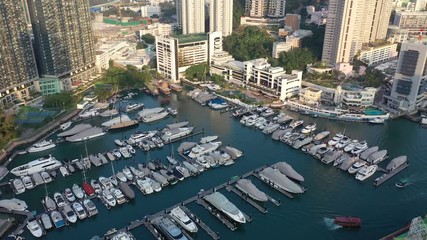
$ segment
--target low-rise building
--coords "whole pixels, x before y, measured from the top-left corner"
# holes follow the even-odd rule
[[[39,79],[38,82],[41,94],[44,96],[53,94],[60,93],[63,89],[62,84],[62,80],[57,77],[53,76],[46,76],[44,77]]]
[[[100,73],[104,70],[108,70],[109,68],[109,63],[110,57],[108,51],[104,50],[97,50],[96,53],[95,60],[96,58],[95,65],[98,73]]]
[[[321,99],[322,94],[322,90],[309,87],[305,88],[303,88],[301,89],[299,97],[300,101],[311,105],[315,105],[319,103]]]
[[[147,25],[146,28],[139,30],[139,35],[141,39],[141,36],[146,34],[150,34],[154,36],[168,36],[172,34],[173,32],[173,27],[171,24],[161,23],[153,23],[155,24]]]
[[[141,17],[150,17],[154,15],[160,16],[159,15],[161,14],[161,10],[160,6],[155,6],[145,5],[147,6],[142,6],[140,7],[141,13]]]
[[[397,44],[384,44],[386,45],[374,46],[368,46],[363,48],[360,53],[359,59],[364,62],[368,64],[369,66],[374,65],[381,63],[397,58],[398,54],[397,49]]]
[[[241,25],[260,26],[276,26],[280,25],[281,24],[279,23],[284,21],[284,18],[265,18],[247,17],[241,17],[240,19],[240,23]]]
[[[427,25],[427,11],[397,11],[393,20],[393,24],[389,28],[388,34],[389,32],[388,38],[391,38],[391,34],[395,35],[400,31],[404,31],[404,33],[407,33],[409,38],[417,39],[421,35],[423,39],[427,39],[427,32],[424,30]],[[402,40],[407,40],[406,38]]]
[[[279,58],[280,53],[282,52],[286,52],[292,50],[292,49],[301,47],[301,42],[303,38],[312,36],[313,34],[311,30],[295,30],[292,35],[286,37],[284,42],[274,42],[273,44],[272,53],[272,57],[275,58]]]

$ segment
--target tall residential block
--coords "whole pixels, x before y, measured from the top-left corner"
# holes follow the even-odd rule
[[[257,18],[263,18],[267,17],[272,18],[281,18],[285,16],[285,10],[286,0],[246,0],[245,5],[245,14],[250,17]]]
[[[363,45],[386,37],[389,19],[391,12],[391,0],[329,0],[329,10],[324,42],[322,60],[334,65],[338,63],[346,63],[351,62]]]
[[[210,3],[210,32],[221,32],[224,37],[230,35],[232,31],[233,27],[233,0],[211,0]]]
[[[427,45],[418,41],[413,41],[411,42],[404,42],[401,47],[397,69],[395,74],[391,92],[389,96],[384,96],[384,101],[387,106],[398,111],[410,112],[421,106],[425,98],[424,93],[426,92],[427,80]]]
[[[20,1],[8,0],[1,0],[0,3],[0,64],[0,107],[6,107],[14,105],[14,102],[19,99],[24,99],[29,96],[29,91],[34,88],[34,81],[38,79],[38,74],[30,37],[27,27],[24,7]]]
[[[184,34],[205,33],[205,9],[204,0],[177,0],[176,4],[177,16],[178,27],[182,29],[182,33]]]
[[[95,73],[95,59],[94,40],[89,9],[89,5],[87,0],[69,0],[65,1],[61,0],[28,0],[28,6],[34,33],[35,49],[35,53],[40,76],[55,76],[67,81],[64,85],[65,90],[70,90],[72,84],[75,86],[82,82],[89,80],[91,74]]]

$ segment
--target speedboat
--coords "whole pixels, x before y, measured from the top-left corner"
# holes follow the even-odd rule
[[[54,196],[54,200],[56,204],[59,208],[64,207],[66,203],[62,195],[63,194],[61,194],[57,192],[52,196]]]
[[[369,166],[365,166],[360,169],[357,174],[355,178],[358,180],[363,181],[365,180],[374,174],[378,168],[378,165],[371,165]]]
[[[98,111],[95,109],[91,109],[89,110],[88,110],[83,113],[79,114],[80,119],[81,118],[85,118],[94,117],[99,115]]]
[[[56,228],[60,228],[64,226],[65,226],[65,222],[60,212],[56,211],[52,211],[50,214],[50,216]]]
[[[175,166],[175,169],[181,173],[184,177],[185,178],[191,177],[190,176],[190,174],[188,169],[182,166]]]
[[[124,158],[128,158],[132,157],[132,156],[129,151],[127,147],[121,147],[119,150],[121,154]]]
[[[40,218],[41,218],[41,221],[43,225],[44,229],[48,230],[52,228],[53,226],[50,218],[48,214],[44,213],[43,213]]]
[[[29,190],[33,188],[34,188],[34,184],[30,176],[24,176],[23,178],[22,176],[22,181],[25,188],[25,189]]]
[[[44,141],[37,143],[33,144],[32,146],[27,149],[27,152],[31,153],[44,151],[52,148],[56,147],[56,144],[51,140],[44,140]]]
[[[146,195],[153,193],[153,190],[151,185],[150,180],[144,179],[146,180],[137,179],[136,181],[136,185],[140,190],[143,194],[148,194]]]
[[[222,212],[233,220],[239,223],[246,223],[246,219],[242,212],[232,203],[222,194],[219,192],[215,192],[213,193],[205,196],[204,199],[217,209]]]
[[[167,108],[166,110],[170,115],[175,116],[179,113],[178,112],[177,109],[171,108]]]
[[[77,216],[73,210],[72,210],[71,206],[67,204],[68,205],[65,205],[62,211],[68,222],[73,223],[75,223],[77,220]]]
[[[16,194],[20,194],[24,192],[25,192],[25,187],[21,179],[19,178],[17,178],[12,181],[13,189],[14,189]]]
[[[50,183],[52,180],[53,182],[53,180],[49,173],[45,171],[42,171],[44,172],[40,172],[42,173],[40,174],[45,184],[46,183]]]
[[[83,204],[87,212],[89,217],[96,215],[98,212],[98,211],[94,203],[89,199],[85,199],[83,202]]]
[[[130,181],[133,179],[133,176],[129,168],[126,167],[122,169],[122,171],[125,177]]]
[[[95,179],[92,179],[90,182],[90,183],[92,187],[95,191],[95,193],[101,193],[102,191],[101,185],[99,181]]]
[[[103,196],[101,196],[108,206],[112,207],[116,206],[117,203],[115,198],[114,197],[111,193],[109,189],[105,189],[104,191],[103,189],[102,195]]]
[[[343,152],[351,152],[359,143],[359,141],[355,139],[356,140],[351,141],[351,143],[350,143],[346,146],[345,146],[343,150],[345,151]]]
[[[148,177],[145,178],[148,180],[149,180],[152,187],[155,193],[156,192],[160,192],[162,189],[161,184],[158,182]]]
[[[402,178],[404,179],[401,179],[396,183],[395,184],[396,187],[399,188],[403,188],[411,184],[407,178]]]
[[[100,178],[99,176],[99,180],[100,184],[104,187],[102,188],[109,189],[114,187],[114,186],[110,178],[108,178],[101,176]]]
[[[63,131],[64,131],[69,128],[72,124],[72,123],[73,122],[70,121],[66,122],[60,125],[60,129]]]
[[[366,162],[362,160],[360,160],[358,161],[351,166],[348,170],[348,171],[350,174],[354,174],[358,172],[360,169],[366,165]]]
[[[38,238],[42,236],[43,235],[43,231],[39,223],[36,218],[31,218],[33,219],[28,220],[28,222],[26,226],[27,228],[34,237]]]
[[[182,127],[178,128],[174,128],[169,130],[166,130],[163,134],[161,138],[163,141],[167,143],[185,136],[189,135],[194,129],[194,127]]]
[[[344,135],[340,133],[336,134],[328,143],[329,146],[335,146],[343,137],[344,139]]]
[[[152,222],[156,227],[166,238],[166,239],[181,240],[188,240],[188,238],[182,233],[181,229],[174,224],[169,218],[165,217],[160,217],[153,219]]]
[[[198,230],[197,226],[179,206],[177,206],[171,210],[169,215],[183,228],[187,231],[192,233],[196,233]]]
[[[65,197],[68,201],[69,202],[74,202],[76,200],[75,196],[71,190],[70,188],[66,188],[64,191],[64,195]]]
[[[85,194],[80,186],[76,184],[73,184],[72,189],[73,192],[75,196],[79,199],[83,199],[85,196]]]
[[[357,217],[335,217],[334,222],[334,224],[341,225],[339,226],[353,228],[357,228],[361,226],[361,219]]]
[[[120,192],[120,190],[116,188],[113,188],[110,190],[115,199],[116,199],[117,203],[118,204],[122,204],[126,202],[126,199],[122,192],[121,190]]]
[[[205,136],[207,137],[202,137],[199,142],[201,144],[209,143],[210,142],[214,141],[218,139],[218,136]]]
[[[346,136],[344,136],[339,142],[335,144],[335,148],[338,149],[339,149],[343,148],[349,144],[350,144],[351,140],[351,139]]]
[[[121,158],[121,154],[119,150],[118,149],[114,149],[112,152],[112,153],[117,159]]]
[[[10,172],[16,176],[20,176],[31,175],[36,172],[39,172],[53,170],[62,166],[62,163],[58,161],[53,157],[50,154],[49,156],[40,158],[32,161],[20,166],[13,168]]]
[[[145,173],[141,171],[132,166],[130,168],[131,173],[135,176],[139,178],[143,178],[145,174],[143,174]]]
[[[308,134],[314,132],[317,128],[316,129],[316,124],[314,123],[310,124],[309,124],[300,131],[304,134]]]
[[[357,144],[356,144],[355,148],[351,150],[351,152],[353,155],[357,155],[361,153],[367,149],[368,149],[368,146],[366,141],[362,141]]]
[[[133,104],[128,104],[126,107],[125,111],[127,112],[131,112],[139,109],[145,106],[144,105],[143,103],[135,103]]]
[[[80,220],[85,219],[87,216],[87,214],[82,205],[78,202],[74,202],[72,206],[77,215]]]
[[[304,121],[302,120],[293,120],[295,121],[291,122],[289,126],[293,129],[294,129],[298,127],[303,125]]]
[[[196,158],[196,162],[201,165],[205,168],[207,169],[211,167],[210,163],[206,160],[206,156],[201,156]]]
[[[120,171],[116,173],[116,175],[117,179],[118,179],[122,182],[126,182],[128,181],[126,177],[123,173],[123,172]]]
[[[65,166],[60,166],[59,169],[60,172],[63,177],[66,177],[70,175],[70,174]]]
[[[191,149],[191,152],[187,156],[193,159],[216,150],[221,144],[221,142],[211,142],[205,144],[197,145]]]

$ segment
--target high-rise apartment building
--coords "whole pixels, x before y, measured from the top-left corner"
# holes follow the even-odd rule
[[[210,3],[210,32],[221,32],[224,37],[230,35],[232,31],[233,27],[233,0],[211,0]]]
[[[384,101],[387,106],[398,111],[410,112],[414,110],[423,103],[424,99],[425,99],[424,94],[426,92],[427,74],[427,45],[417,41],[411,42],[404,42],[401,47],[397,69],[395,74],[392,88],[390,96],[384,96]]]
[[[342,63],[347,63],[352,61],[354,57],[364,44],[381,39],[385,39],[387,32],[388,24],[391,11],[391,0],[330,0],[329,3],[328,17],[325,35],[323,50],[322,60],[331,64]]]
[[[34,88],[34,81],[38,79],[38,74],[30,37],[27,26],[24,7],[20,1],[10,0],[1,0],[0,3],[0,64],[0,107],[7,107],[13,105],[15,100],[24,99],[29,96],[29,91]]]
[[[42,1],[38,0],[28,0],[28,5],[34,34],[35,48],[35,53],[40,76],[55,76],[65,80],[64,85],[65,90],[69,90],[72,84],[77,86],[78,83],[89,79],[91,74],[95,73],[95,61],[94,40],[88,2],[87,0],[46,0]]]
[[[257,18],[263,18],[267,17],[272,18],[280,18],[285,16],[285,10],[286,0],[246,0],[245,5],[245,14],[250,17]]]
[[[177,17],[178,27],[182,29],[182,34],[186,34],[205,33],[205,9],[204,0],[177,0],[176,5]]]

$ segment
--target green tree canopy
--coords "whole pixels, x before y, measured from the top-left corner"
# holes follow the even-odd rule
[[[204,64],[194,65],[188,68],[185,72],[185,76],[187,80],[192,81],[195,79],[197,79],[197,81],[200,81],[207,77],[207,76],[209,72],[209,65],[206,63],[202,63]]]
[[[145,34],[141,36],[141,40],[142,40],[147,44],[154,44],[155,42],[155,37],[152,35],[148,33],[149,34]]]
[[[68,108],[73,107],[75,103],[75,99],[72,93],[70,92],[60,92],[62,93],[51,94],[53,95],[48,95],[44,97],[44,107],[49,108]]]
[[[144,49],[148,47],[145,43],[141,42],[138,42],[136,48],[137,49]]]
[[[284,67],[287,73],[291,73],[292,70],[299,70],[304,71],[306,68],[307,64],[311,64],[316,62],[316,59],[312,52],[308,49],[304,48],[296,48],[286,52],[282,52],[279,56],[278,62],[280,66]]]

